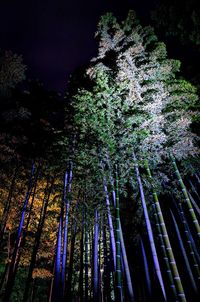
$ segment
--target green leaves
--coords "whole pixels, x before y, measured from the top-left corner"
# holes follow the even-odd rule
[[[102,17],[98,26],[99,48],[98,57],[93,59],[90,67],[86,73],[92,85],[79,89],[73,99],[75,127],[79,133],[79,146],[77,150],[77,161],[81,160],[83,170],[90,171],[90,176],[96,179],[99,172],[98,161],[105,160],[107,154],[113,164],[118,163],[121,175],[128,177],[131,173],[131,167],[132,153],[135,152],[138,159],[148,158],[154,167],[161,165],[168,171],[166,164],[169,152],[173,153],[178,159],[185,159],[198,153],[195,143],[196,136],[191,131],[190,126],[195,115],[190,109],[197,102],[196,88],[188,82],[177,78],[177,73],[180,68],[179,60],[168,59],[165,43],[158,42],[152,27],[141,28],[133,12],[130,12],[125,22],[118,23],[111,13]],[[158,174],[167,179],[163,172],[158,172]],[[125,183],[121,182],[122,188]]]

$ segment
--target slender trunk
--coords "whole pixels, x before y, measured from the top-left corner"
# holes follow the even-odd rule
[[[108,166],[109,174],[110,182],[112,190],[112,198],[114,209],[116,206],[116,193],[114,187],[114,180],[111,173],[112,169],[111,166],[110,158],[107,152],[106,154],[106,159]]]
[[[79,288],[80,302],[83,302],[84,298],[83,289],[83,285],[84,277],[83,279],[84,262],[84,221],[83,219],[82,224],[81,236],[80,243],[80,262],[79,279]]]
[[[172,298],[176,301],[178,296],[172,273],[172,272],[169,261],[168,255],[164,241],[162,232],[161,231],[160,223],[158,217],[156,209],[155,204],[153,204],[154,214],[156,222],[156,226],[158,231],[158,235],[159,237],[161,250],[163,255],[163,259],[166,269],[166,273],[168,277],[169,281],[169,285],[172,293]]]
[[[67,299],[70,301],[72,301],[72,284],[73,268],[74,252],[75,244],[76,234],[77,224],[76,219],[74,219],[73,228],[71,238],[70,254],[69,265],[68,277],[67,284]]]
[[[93,288],[93,257],[94,259],[93,255],[94,257],[93,248],[93,241],[94,235],[93,228],[91,228],[89,234],[89,239],[90,255],[90,263],[91,271],[90,286],[90,299],[92,302]]]
[[[66,171],[64,179],[64,180],[63,199],[65,207],[65,219],[64,232],[63,245],[62,264],[61,280],[63,296],[64,298],[65,289],[66,275],[66,271],[67,253],[68,233],[69,215],[69,207],[70,207],[69,203],[69,199],[67,195],[67,193],[69,194],[71,190],[72,174],[72,170],[70,170],[69,176],[67,171]]]
[[[85,214],[85,302],[88,302],[88,293],[89,287],[88,274],[89,258],[89,241],[87,225],[87,214]]]
[[[69,199],[69,195],[71,191],[72,177],[72,165],[71,165],[69,173],[69,176],[67,172],[65,173],[64,184],[64,191],[63,198],[65,206],[65,222],[64,233],[63,246],[62,265],[62,274],[61,279],[62,277],[63,290],[63,294],[65,290],[66,265],[67,257],[67,251],[68,233],[69,215],[69,206],[70,208]],[[67,195],[68,193],[68,197]]]
[[[173,273],[174,284],[175,284],[180,301],[185,301],[185,296],[183,288],[178,270],[173,252],[169,238],[167,230],[162,212],[156,191],[153,184],[153,179],[149,168],[148,161],[146,161],[145,164],[148,176],[151,184],[153,195],[153,197],[155,208],[159,222],[163,238],[164,243],[166,247],[168,258],[169,256],[169,262],[171,267],[172,275]]]
[[[200,197],[196,189],[191,180],[189,180],[189,183],[193,192],[197,195],[196,196],[200,202]]]
[[[33,279],[31,291],[30,298],[30,302],[32,302],[34,297],[35,283],[35,279]]]
[[[32,292],[31,298],[30,301],[31,302],[35,301],[36,292],[37,290],[36,291],[37,287],[37,279],[34,279],[33,287]]]
[[[198,184],[200,184],[200,179],[197,173],[194,174],[194,175],[197,180]]]
[[[192,236],[190,232],[190,230],[186,220],[181,201],[179,201],[179,210],[178,212],[180,216],[184,229],[185,237],[186,235],[186,240],[190,256],[190,260],[196,276],[197,276],[198,280],[199,283],[200,281],[200,272],[198,262],[196,255],[196,251],[195,253],[196,247],[195,242],[191,240]],[[197,254],[199,258],[198,250],[197,253]]]
[[[143,187],[142,182],[140,176],[138,165],[134,154],[133,153],[133,158],[135,162],[135,167],[137,179],[139,187],[142,205],[144,213],[145,221],[147,229],[148,236],[150,244],[155,269],[159,282],[163,295],[163,296],[166,301],[166,296],[165,289],[163,281],[158,258],[155,245],[154,238],[150,221],[146,204]]]
[[[120,223],[120,242],[121,246],[122,258],[124,266],[124,270],[126,278],[126,279],[128,290],[129,299],[131,302],[135,301],[134,296],[133,288],[132,283],[130,272],[128,261],[127,257],[126,250],[124,242],[122,229],[121,226],[121,220]]]
[[[108,222],[110,234],[110,238],[112,250],[113,262],[114,272],[116,269],[116,245],[114,233],[114,230],[112,217],[110,209],[110,203],[109,198],[108,191],[105,178],[104,179],[104,190],[106,198],[106,203],[108,219]]]
[[[119,196],[119,183],[118,179],[117,166],[116,168],[116,210],[116,300],[117,302],[121,302],[123,301],[122,286],[122,281],[121,262],[121,252],[120,233],[120,215]]]
[[[97,208],[95,211],[95,217],[94,234],[93,252],[93,301],[96,302],[98,301],[99,293],[99,281],[98,260],[98,249],[99,231],[99,216]]]
[[[188,191],[188,194],[190,198],[191,202],[194,207],[199,218],[200,218],[200,209],[196,202],[195,201],[190,193]]]
[[[58,296],[60,301],[64,300],[65,294],[65,284],[66,272],[67,250],[68,234],[69,212],[69,195],[71,191],[72,177],[72,164],[70,164],[70,168],[69,175],[67,171],[65,173],[64,180],[63,197],[63,201],[64,201],[61,208],[61,213],[59,229],[57,247],[55,273],[55,285],[53,288],[53,293],[56,292],[55,298],[58,299]],[[62,248],[62,244],[63,222],[64,214],[64,205],[65,207],[65,218],[64,227],[63,242],[63,246]]]
[[[104,298],[105,302],[109,302],[111,301],[110,292],[111,292],[110,285],[110,274],[108,256],[107,242],[106,233],[106,229],[104,223],[103,224],[102,229],[103,247],[103,256],[104,254],[103,260],[104,258],[103,274],[104,294]]]
[[[198,238],[200,239],[200,226],[195,213],[192,206],[191,202],[188,195],[187,190],[185,186],[179,171],[174,157],[172,155],[171,157],[172,163],[178,180],[183,194],[188,208],[189,210],[190,215],[197,233]]]
[[[151,280],[150,276],[148,263],[145,250],[142,239],[140,236],[140,243],[142,254],[143,261],[145,274],[146,280],[147,289],[148,295],[148,300],[151,300],[152,296],[152,291]]]
[[[36,165],[32,164],[31,174],[29,180],[27,193],[25,199],[23,206],[21,217],[18,229],[17,236],[13,253],[11,261],[9,268],[8,278],[4,295],[3,302],[8,302],[10,298],[12,292],[12,288],[14,284],[16,272],[19,261],[19,256],[20,258],[19,252],[21,244],[23,227],[25,216],[26,211],[31,192],[33,181],[33,180],[35,173],[35,166]]]
[[[197,289],[196,283],[193,276],[192,271],[190,267],[190,266],[186,252],[183,244],[181,236],[177,223],[173,214],[171,210],[170,211],[171,215],[174,225],[176,233],[178,240],[179,245],[183,256],[188,273],[193,289],[196,294],[197,294],[198,290]]]
[[[47,181],[46,194],[48,195],[44,196],[43,204],[41,212],[40,219],[37,230],[36,232],[34,245],[32,253],[31,260],[29,268],[28,276],[26,280],[25,291],[24,290],[23,302],[26,302],[28,298],[29,291],[30,285],[32,281],[32,274],[35,267],[36,259],[40,243],[40,239],[41,237],[44,224],[47,210],[48,205],[50,197],[52,190],[54,179],[52,179],[50,186],[49,188],[49,184]]]
[[[99,247],[99,263],[98,267],[99,281],[99,297],[98,301],[103,301],[104,297],[103,288],[103,282],[102,273],[103,268],[102,253],[102,219],[99,218],[100,222],[99,220],[99,245],[98,243]]]
[[[121,221],[120,223],[120,241],[122,254],[124,266],[126,278],[128,290],[129,297],[130,301],[134,301],[134,294],[133,289],[132,282],[130,274],[130,271],[128,263],[126,251],[124,243],[123,234],[121,226]],[[116,193],[114,189],[114,181],[110,172],[110,180],[112,188],[112,195],[114,207],[116,208]],[[109,169],[110,171],[110,167],[109,165]]]
[[[55,261],[54,280],[52,292],[52,296],[51,301],[54,302],[61,301],[62,297],[61,284],[61,262],[62,244],[62,236],[63,218],[63,203],[61,206],[61,210],[60,215],[58,232],[57,236],[56,253]]]

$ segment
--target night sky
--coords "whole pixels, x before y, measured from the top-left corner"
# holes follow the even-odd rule
[[[97,46],[94,39],[94,35],[99,17],[106,12],[111,11],[120,18],[125,17],[129,9],[135,9],[139,16],[145,21],[149,15],[149,11],[153,6],[153,0],[68,0],[0,0],[0,48],[7,50],[8,49],[23,55],[25,64],[28,65],[27,78],[37,78],[44,82],[46,87],[51,90],[64,91],[70,74],[83,65],[88,63],[91,58],[96,55],[97,50]]]

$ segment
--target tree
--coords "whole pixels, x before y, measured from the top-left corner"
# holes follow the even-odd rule
[[[23,57],[16,54],[14,54],[10,51],[4,51],[0,49],[0,96],[5,96],[9,94],[11,89],[16,87],[16,85],[25,79],[25,73],[26,67],[23,63]]]

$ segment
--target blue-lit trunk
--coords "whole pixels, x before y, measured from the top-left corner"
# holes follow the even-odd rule
[[[103,268],[103,277],[104,289],[103,287],[104,293],[104,300],[105,302],[109,302],[111,301],[111,297],[110,295],[111,291],[110,284],[110,273],[109,264],[108,253],[107,242],[106,229],[104,224],[103,222],[102,230],[103,248],[103,254],[104,258],[103,259],[104,263]]]
[[[75,244],[77,229],[77,222],[75,217],[72,225],[71,238],[70,254],[69,265],[68,275],[67,286],[67,291],[66,295],[65,300],[68,299],[66,300],[72,301],[72,297],[73,293],[72,288],[72,279],[73,275],[74,259],[74,254]],[[75,211],[75,216],[76,214],[76,209]]]
[[[63,197],[63,199],[65,207],[65,221],[64,232],[63,245],[62,262],[61,280],[61,284],[62,286],[61,290],[62,290],[64,296],[65,284],[65,274],[66,266],[67,252],[67,248],[68,230],[68,222],[69,206],[69,202],[67,199],[67,192],[68,176],[68,172],[66,171],[64,179]]]
[[[142,239],[140,236],[140,244],[142,255],[142,256],[144,267],[146,282],[148,295],[148,299],[151,300],[152,294],[152,289],[151,280],[150,276],[148,263],[145,250]]]
[[[123,263],[124,267],[124,271],[126,279],[128,292],[129,298],[129,299],[131,302],[135,301],[134,296],[133,288],[132,283],[130,272],[128,261],[127,257],[126,250],[124,242],[122,229],[121,226],[121,221],[120,224],[120,236],[121,250]]]
[[[89,258],[89,238],[88,234],[87,219],[87,212],[85,215],[85,229],[84,227],[85,233],[85,291],[84,289],[85,295],[85,302],[89,301],[88,300],[88,295],[89,285],[88,274]]]
[[[113,222],[110,207],[110,203],[109,198],[108,191],[105,179],[104,180],[104,189],[106,201],[107,213],[108,217],[108,221],[110,236],[111,245],[112,249],[113,264],[114,272],[116,269],[116,246],[114,232]]]
[[[14,284],[16,272],[19,261],[19,252],[22,238],[22,234],[25,216],[32,188],[34,180],[35,170],[35,164],[32,164],[31,173],[29,180],[28,187],[26,195],[24,202],[21,216],[18,229],[17,236],[14,249],[12,256],[11,262],[9,268],[8,276],[7,281],[3,302],[5,302],[9,301],[12,290],[12,288]]]
[[[64,179],[64,184],[63,197],[65,208],[65,221],[64,232],[63,245],[62,264],[62,268],[61,279],[63,295],[64,295],[65,287],[66,270],[67,252],[68,233],[69,215],[69,209],[70,205],[69,200],[69,195],[71,191],[72,177],[72,166],[71,164],[69,173],[66,171]]]
[[[119,225],[120,227],[120,242],[122,254],[122,258],[124,266],[124,270],[126,278],[128,293],[130,301],[134,301],[134,295],[132,283],[129,266],[127,256],[126,250],[124,242],[123,234],[121,226],[121,220]],[[112,194],[113,204],[115,208],[116,206],[116,193],[114,189],[114,181],[112,176],[110,174],[110,180],[112,188]]]
[[[152,254],[154,266],[163,295],[163,296],[166,301],[166,294],[163,280],[162,276],[159,262],[155,245],[153,233],[149,217],[145,199],[143,187],[140,175],[137,161],[134,154],[133,156],[135,167],[136,175],[139,187],[141,200],[142,205],[144,214],[145,221],[147,229],[148,236],[150,244]]]
[[[35,240],[32,253],[31,258],[28,275],[26,281],[25,289],[23,298],[23,302],[26,302],[28,299],[29,292],[30,290],[30,286],[32,281],[32,277],[33,271],[35,267],[36,262],[36,258],[40,244],[40,241],[43,229],[46,216],[47,209],[49,201],[53,186],[54,180],[53,178],[50,183],[50,181],[48,180],[46,188],[46,192],[44,196],[42,207],[40,215],[40,219],[38,225],[35,237]]]
[[[170,211],[171,215],[174,225],[179,244],[183,257],[190,280],[192,287],[195,293],[197,294],[198,290],[197,291],[197,287],[192,271],[190,265],[185,248],[184,247],[181,236],[176,220],[172,212],[173,211]]]
[[[56,252],[55,262],[54,275],[54,279],[52,293],[51,302],[62,301],[62,296],[61,277],[61,268],[62,250],[62,237],[63,219],[63,205],[61,205],[61,210],[60,214],[58,231],[57,235]]]
[[[99,297],[99,277],[98,260],[98,249],[99,231],[99,216],[97,208],[95,211],[95,216],[94,233],[93,251],[93,300],[94,302],[98,301]]]

